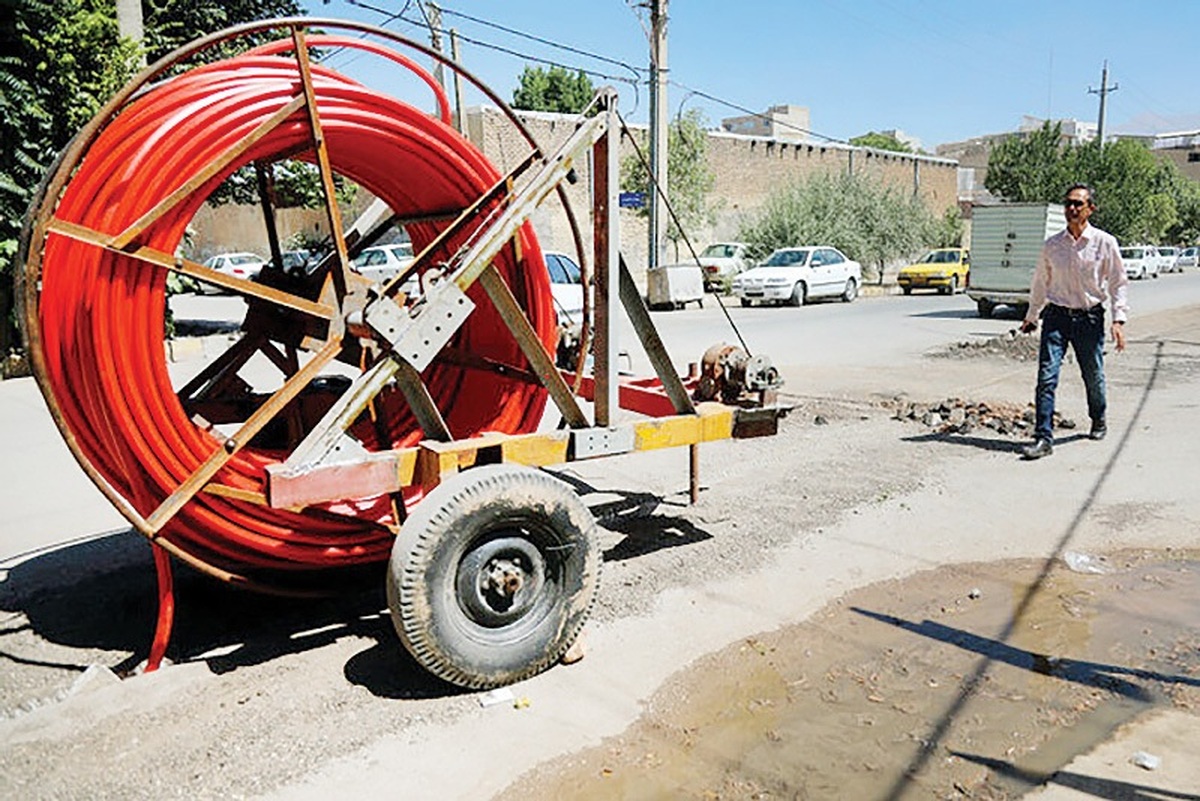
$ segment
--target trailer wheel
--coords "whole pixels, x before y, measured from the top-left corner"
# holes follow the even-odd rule
[[[423,667],[448,682],[471,689],[485,689],[516,682],[541,672],[559,660],[575,640],[588,615],[596,593],[601,563],[592,514],[568,485],[540,471],[509,465],[487,465],[453,476],[420,501],[402,527],[392,551],[386,588],[392,620],[403,645]]]
[[[995,304],[989,300],[980,298],[982,299],[977,300],[977,308],[978,316],[986,319],[991,318],[994,310]]]

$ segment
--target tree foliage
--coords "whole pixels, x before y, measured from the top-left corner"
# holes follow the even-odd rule
[[[893,135],[872,131],[865,134],[849,139],[851,145],[876,149],[906,153],[913,152],[912,148],[907,144],[899,140]]]
[[[715,210],[710,199],[710,194],[715,184],[715,177],[708,166],[707,153],[708,142],[703,111],[691,109],[674,121],[669,127],[667,150],[667,199],[675,216],[668,215],[666,235],[675,248],[675,256],[679,258],[679,243],[697,229],[712,222]],[[622,161],[620,169],[620,184],[623,191],[649,194],[651,182],[648,166],[635,154],[629,154]],[[643,137],[639,150],[648,157],[647,137]],[[637,210],[640,216],[649,216],[649,206]]]
[[[1013,202],[1059,202],[1066,188],[1076,182],[1090,184],[1096,191],[1097,209],[1091,219],[1094,224],[1126,242],[1194,242],[1200,234],[1200,184],[1183,176],[1172,162],[1158,159],[1143,143],[1128,138],[1102,146],[1096,141],[1076,146],[1062,140],[1060,126],[1047,123],[1024,138],[1010,137],[993,149],[989,161],[985,187],[998,196]]]
[[[16,342],[11,306],[13,263],[22,222],[32,196],[55,157],[102,106],[140,67],[142,57],[151,62],[183,43],[226,26],[269,17],[298,15],[301,11],[295,0],[160,0],[144,3],[144,43],[120,39],[113,0],[23,0],[17,3],[5,2],[6,12],[0,16],[0,139],[4,144],[0,151],[0,355]]]
[[[956,244],[962,232],[955,213],[942,220],[936,219],[920,201],[909,194],[856,175],[843,174],[819,175],[772,193],[760,211],[743,222],[738,238],[750,245],[752,257],[762,258],[777,248],[810,245],[832,245],[878,274],[887,262],[909,256],[932,243]]]
[[[517,109],[575,114],[582,112],[594,96],[595,91],[591,80],[581,71],[574,74],[562,67],[552,66],[548,69],[526,66],[519,78],[519,85],[513,94],[512,105]]]

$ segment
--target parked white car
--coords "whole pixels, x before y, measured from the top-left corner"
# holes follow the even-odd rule
[[[744,243],[734,242],[719,242],[708,245],[699,255],[698,260],[703,273],[704,289],[711,291],[720,289],[725,281],[746,270],[750,265],[747,255],[748,246]]]
[[[215,255],[209,258],[202,265],[228,276],[245,280],[254,280],[266,264],[265,260],[256,254],[247,252],[235,252]],[[201,282],[200,286],[203,293],[217,293],[224,290],[214,285]]]
[[[749,306],[756,302],[787,303],[794,306],[802,305],[812,299],[827,297],[840,297],[845,303],[856,299],[861,281],[861,264],[849,259],[836,248],[824,246],[811,246],[777,249],[762,264],[735,277],[732,282],[733,294],[739,298],[742,306]]]
[[[1177,267],[1181,272],[1185,267],[1190,267],[1194,268],[1200,265],[1197,260],[1200,259],[1200,248],[1194,247],[1187,247],[1181,251],[1180,255],[1176,263]]]
[[[1160,262],[1160,273],[1182,272],[1182,267],[1178,265],[1179,252],[1179,248],[1171,246],[1157,246]]]
[[[568,326],[582,323],[584,299],[581,269],[571,257],[561,252],[547,251],[543,253],[550,279],[551,289],[559,324]]]
[[[1120,251],[1126,274],[1131,279],[1143,280],[1148,277],[1156,278],[1159,276],[1160,264],[1158,253],[1154,247],[1145,245],[1122,247]]]
[[[355,271],[376,283],[382,283],[397,275],[413,261],[413,249],[410,243],[405,242],[396,244],[368,247],[362,250],[353,260],[352,264]]]

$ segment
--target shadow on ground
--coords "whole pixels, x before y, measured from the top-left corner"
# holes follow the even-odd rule
[[[383,563],[341,574],[317,576],[323,597],[285,597],[256,593],[212,579],[176,562],[174,568],[176,617],[166,658],[176,663],[203,662],[215,673],[225,673],[326,646],[344,637],[362,637],[376,643],[349,659],[344,669],[346,679],[384,698],[421,698],[454,695],[462,691],[429,675],[407,652],[397,638],[387,606]],[[127,674],[147,658],[158,612],[157,587],[150,546],[142,536],[128,529],[30,556],[9,569],[0,586],[0,612],[26,618],[0,631],[0,659],[31,666],[81,672],[98,659],[95,650],[112,654],[116,674]],[[712,536],[680,516],[657,514],[670,503],[648,493],[610,493],[592,509],[603,528],[624,537],[604,552],[605,561],[620,561],[708,539]],[[79,650],[78,662],[41,660],[33,647],[16,639],[27,632],[51,643]]]

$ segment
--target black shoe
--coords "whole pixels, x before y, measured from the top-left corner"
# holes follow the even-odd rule
[[[1096,441],[1103,440],[1107,433],[1106,420],[1093,420],[1089,434],[1089,438]]]
[[[1051,441],[1047,439],[1038,439],[1022,449],[1022,455],[1027,460],[1035,460],[1052,454],[1053,450]]]

